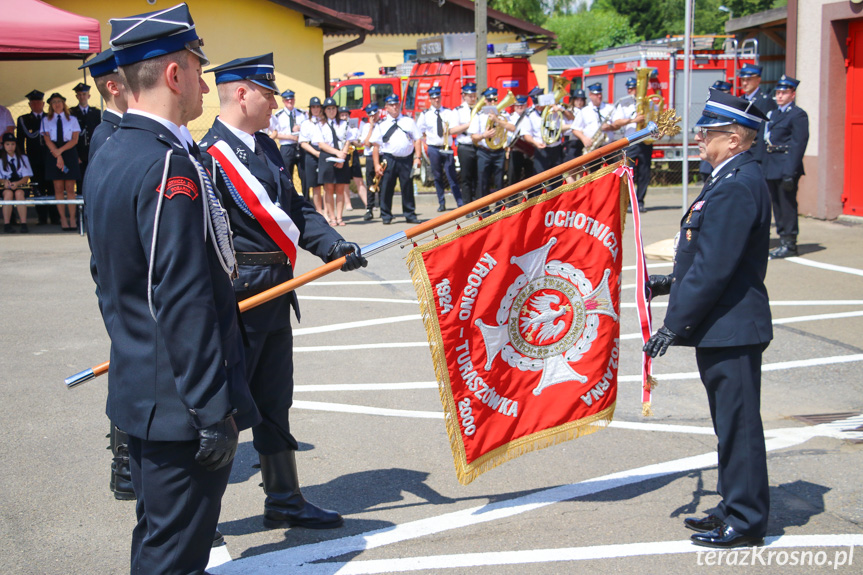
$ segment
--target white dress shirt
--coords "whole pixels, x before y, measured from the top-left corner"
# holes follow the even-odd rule
[[[308,119],[303,112],[295,108],[290,111],[283,107],[278,113],[271,115],[269,130],[277,132],[281,134],[294,134],[298,135],[298,132],[293,132],[290,125],[291,120],[291,116],[293,116],[295,126],[300,126]],[[279,139],[280,145],[297,145],[298,141],[287,139]]]
[[[41,133],[48,135],[51,140],[55,142],[58,118],[62,117],[62,125],[64,142],[68,142],[72,139],[73,133],[81,131],[79,123],[76,117],[72,115],[67,119],[62,114],[55,114],[53,118],[49,118],[47,114],[42,117]]]
[[[419,129],[425,136],[428,145],[440,147],[445,145],[445,141],[444,137],[438,134],[437,117],[439,115],[443,124],[443,130],[450,129],[458,123],[457,119],[453,118],[453,112],[445,108],[442,107],[438,108],[430,108],[421,114],[416,122]]]
[[[12,168],[14,164],[18,173],[19,179],[33,176],[33,172],[26,154],[19,157],[6,155],[6,156],[6,163],[10,166],[6,170],[1,159],[0,162],[0,179],[12,180]]]
[[[400,115],[397,119],[388,114],[385,119],[378,122],[374,129],[370,143],[379,145],[381,154],[390,154],[397,157],[404,157],[412,155],[414,150],[414,142],[418,141],[422,136],[414,121],[409,117]],[[388,142],[383,142],[383,138],[395,122],[399,127],[393,131]]]
[[[469,122],[471,113],[471,107],[464,101],[459,107],[453,110],[456,120],[455,125],[467,124]],[[457,135],[456,140],[458,144],[471,144],[473,143],[468,132],[463,132]]]

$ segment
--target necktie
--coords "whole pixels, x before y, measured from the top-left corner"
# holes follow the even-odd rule
[[[21,179],[21,178],[17,170],[16,161],[14,155],[9,161],[11,166],[11,170],[10,179],[13,183]]]
[[[440,111],[439,109],[435,111],[437,118],[437,134],[439,137],[443,137],[443,121],[440,115]]]
[[[294,114],[293,110],[289,110],[291,111],[288,111],[289,121],[289,128],[291,133],[293,133],[293,130],[295,125],[295,121]]]
[[[63,137],[63,133],[62,114],[57,115],[56,135],[55,142],[59,145],[66,143]]]
[[[337,149],[339,149],[339,141],[333,122],[329,122],[329,126],[332,133],[333,143],[333,147]]]
[[[255,142],[254,153],[259,157],[263,156],[263,151],[261,147],[256,140]]]

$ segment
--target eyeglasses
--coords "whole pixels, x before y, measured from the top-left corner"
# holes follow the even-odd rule
[[[718,133],[724,133],[733,134],[736,132],[731,131],[714,129],[701,127],[696,130],[696,135],[699,135],[703,139],[707,139],[707,134],[711,132]]]

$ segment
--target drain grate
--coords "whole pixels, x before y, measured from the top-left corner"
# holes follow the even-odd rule
[[[829,424],[838,421],[853,418],[860,418],[863,414],[856,412],[842,412],[838,413],[817,414],[799,415],[794,415],[790,418],[812,426],[824,424]],[[852,433],[859,436],[859,432],[863,431],[863,424],[853,429],[844,429],[841,431]],[[846,440],[856,444],[863,443],[863,439],[849,438]]]

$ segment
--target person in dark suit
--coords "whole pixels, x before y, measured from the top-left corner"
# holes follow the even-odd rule
[[[91,162],[96,152],[117,130],[127,106],[122,83],[112,49],[108,48],[78,68],[88,69],[99,92],[105,103],[105,109],[102,116],[102,121],[96,126],[90,139],[89,160]],[[132,484],[128,446],[128,435],[110,421],[109,446],[112,453],[109,487],[115,498],[119,500],[135,500],[135,494]]]
[[[764,174],[771,196],[777,232],[780,238],[780,245],[770,251],[770,259],[780,259],[797,255],[798,217],[797,191],[800,177],[805,174],[803,163],[803,157],[809,140],[809,123],[807,113],[795,104],[796,88],[800,82],[784,74],[777,83],[775,94],[778,107],[768,114],[769,120],[765,129],[765,154],[762,164]]]
[[[91,161],[96,152],[119,127],[121,119],[127,108],[125,90],[112,49],[108,48],[83,65],[79,69],[88,68],[95,84],[105,104],[105,109],[102,114],[102,120],[96,127],[91,134],[88,160]]]
[[[347,255],[342,271],[350,271],[366,264],[358,246],[343,239],[309,201],[296,193],[277,146],[262,130],[267,129],[272,111],[277,108],[273,58],[271,54],[238,59],[207,71],[214,73],[220,100],[220,114],[200,144],[205,164],[212,170],[229,214],[240,269],[233,285],[238,299],[242,300],[292,279],[297,245],[328,262]],[[295,455],[298,445],[290,429],[289,415],[293,390],[292,332],[290,320],[292,306],[299,320],[299,307],[295,291],[248,311],[242,315],[249,343],[246,352],[246,373],[253,397],[262,415],[262,422],[253,428],[254,448],[259,453],[265,498],[264,525],[269,528],[296,526],[319,529],[340,527],[344,521],[338,512],[323,509],[305,500],[300,490]],[[265,228],[262,222],[273,223]]]
[[[78,193],[83,194],[82,180],[88,165],[90,142],[92,135],[94,131],[101,121],[101,115],[99,110],[90,107],[89,103],[91,87],[84,83],[79,83],[73,89],[79,104],[69,109],[70,113],[77,118],[81,131],[77,144],[80,167],[81,177],[78,181]]]
[[[770,223],[770,198],[761,170],[749,150],[761,122],[767,118],[750,102],[712,89],[695,136],[701,156],[714,167],[710,180],[682,219],[673,273],[667,276],[649,276],[648,288],[652,295],[671,295],[663,326],[646,343],[643,351],[652,357],[662,356],[670,345],[695,346],[696,361],[707,395],[714,429],[718,437],[718,491],[722,499],[714,513],[704,518],[687,518],[684,525],[698,532],[690,537],[696,545],[724,548],[762,544],[768,526],[769,496],[766,453],[760,410],[761,365],[763,352],[772,338],[771,311],[764,281],[767,265]]]
[[[762,72],[763,70],[762,66],[753,64],[746,64],[739,70],[738,75],[741,87],[744,93],[743,98],[752,103],[760,112],[766,116],[768,112],[776,108],[776,101],[764,90],[760,88]],[[764,142],[763,137],[765,125],[763,122],[759,129],[758,135],[750,150],[754,158],[759,164],[763,161],[764,153]]]
[[[53,184],[45,178],[45,163],[48,152],[47,147],[41,135],[41,127],[42,119],[45,115],[44,93],[38,90],[33,90],[26,95],[31,111],[17,118],[17,140],[18,150],[27,155],[30,164],[34,173],[31,182],[34,195],[38,197],[45,196],[50,191],[53,195]],[[36,209],[39,225],[46,225],[49,221],[54,225],[60,225],[59,211],[55,205],[48,206],[40,205]]]
[[[111,20],[111,43],[128,91],[129,108],[116,132],[95,156],[86,176],[91,272],[97,287],[98,303],[112,344],[107,410],[110,421],[128,433],[131,477],[136,498],[137,523],[132,533],[131,572],[167,575],[202,575],[206,567],[240,431],[261,422],[245,378],[243,344],[231,278],[236,266],[227,223],[204,168],[188,154],[179,127],[202,114],[202,96],[208,89],[201,76],[201,65],[207,62],[187,6],[183,4],[156,12]]]

